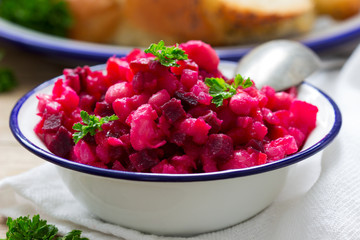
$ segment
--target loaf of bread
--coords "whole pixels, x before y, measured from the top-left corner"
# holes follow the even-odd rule
[[[186,0],[179,1],[159,0],[127,0],[124,5],[124,22],[120,27],[112,40],[118,44],[125,45],[134,45],[146,46],[153,42],[157,42],[162,39],[169,44],[177,42],[183,42],[192,39],[198,39],[206,42],[214,46],[232,45],[249,43],[256,41],[262,41],[282,37],[286,37],[306,32],[310,30],[315,19],[314,8],[312,0],[275,0],[271,1],[257,0]]]
[[[179,1],[157,0],[67,0],[74,18],[74,26],[71,31],[71,38],[88,41],[131,46],[147,47],[152,43],[164,40],[167,45],[183,42],[194,39],[201,40],[215,46],[239,45],[260,42],[278,38],[286,38],[309,32],[312,28],[318,14],[327,14],[337,19],[344,19],[358,13],[360,8],[360,0],[220,0],[183,0]]]

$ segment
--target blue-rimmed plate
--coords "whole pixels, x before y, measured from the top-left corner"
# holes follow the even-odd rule
[[[9,22],[0,18],[0,38],[2,38],[18,44],[41,52],[58,56],[98,61],[103,62],[111,56],[116,55],[121,56],[125,55],[135,47],[131,46],[119,46],[107,44],[101,44],[79,41],[52,36],[24,28],[15,24]],[[347,20],[337,22],[325,17],[319,17],[315,24],[313,31],[305,35],[295,38],[316,51],[321,51],[334,48],[360,38],[360,14]],[[224,60],[236,60],[240,58],[250,50],[255,45],[239,45],[237,46],[220,47],[215,48],[220,58]]]

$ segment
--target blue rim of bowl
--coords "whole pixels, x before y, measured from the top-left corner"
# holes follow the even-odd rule
[[[17,101],[10,115],[9,123],[12,133],[19,143],[23,145],[28,150],[38,156],[52,163],[65,168],[88,174],[117,179],[141,181],[164,182],[184,182],[205,181],[226,179],[253,175],[271,171],[288,166],[301,161],[317,153],[327,146],[339,133],[342,123],[342,116],[339,108],[335,102],[326,94],[316,87],[309,83],[303,82],[316,90],[328,100],[333,109],[335,118],[333,126],[327,134],[318,142],[306,149],[300,151],[295,154],[274,162],[248,168],[240,169],[234,169],[216,172],[208,173],[178,174],[136,173],[138,172],[130,172],[106,169],[99,168],[71,161],[57,156],[37,146],[24,136],[24,135],[20,130],[18,124],[18,115],[21,108],[29,98],[41,90],[53,84],[60,76],[43,83],[30,91]],[[100,66],[91,69],[99,69]]]
[[[133,48],[133,46],[121,46],[100,44],[85,42],[53,36],[22,27],[0,18],[0,25],[3,26],[0,30],[0,37],[6,40],[17,44],[21,46],[47,54],[54,54],[61,57],[74,57],[80,59],[103,61],[114,55],[119,56],[126,56]],[[360,26],[354,26],[336,34],[330,34],[323,36],[316,37],[308,39],[305,37],[297,40],[316,51],[322,51],[340,45],[358,38],[360,38]],[[244,45],[224,47],[214,47],[221,60],[230,60],[235,61],[242,57],[254,47],[257,45]]]

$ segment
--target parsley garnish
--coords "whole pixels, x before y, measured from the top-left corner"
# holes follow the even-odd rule
[[[16,81],[15,77],[13,73],[10,69],[2,67],[0,69],[0,93],[3,92],[8,91],[15,87],[16,85]],[[4,53],[0,51],[0,60],[2,60]]]
[[[213,97],[212,102],[213,103],[218,107],[222,106],[224,98],[225,99],[226,99],[230,98],[237,93],[236,92],[236,91],[239,86],[244,87],[242,88],[247,88],[252,86],[253,82],[248,77],[245,81],[244,78],[239,74],[237,74],[232,84],[231,85],[225,82],[226,81],[222,78],[207,78],[205,79],[205,83],[209,88],[209,92],[212,97]]]
[[[168,67],[173,66],[178,67],[179,65],[175,62],[178,60],[184,60],[188,59],[188,55],[184,53],[186,52],[185,51],[179,48],[178,45],[170,47],[166,47],[163,40],[162,40],[157,44],[151,44],[149,48],[144,51],[146,53],[150,53],[154,55],[159,62],[163,65]]]
[[[18,218],[14,220],[9,216],[6,223],[9,229],[6,235],[6,239],[2,240],[90,240],[87,238],[81,237],[81,230],[74,230],[70,232],[63,237],[57,237],[58,232],[58,228],[51,224],[47,224],[47,220],[42,220],[39,215],[34,215],[32,219],[27,216]]]
[[[71,15],[66,1],[62,0],[0,0],[0,17],[12,22],[31,29],[42,32],[64,37],[68,35],[68,32],[73,22],[73,19]]]
[[[107,123],[110,121],[118,120],[119,119],[115,114],[111,116],[102,117],[102,118],[97,117],[94,115],[90,115],[85,111],[81,111],[80,114],[84,124],[79,123],[75,123],[73,126],[73,130],[79,131],[73,134],[73,137],[75,144],[89,133],[93,137],[96,133],[96,131],[100,131],[102,130],[101,126],[105,123]]]

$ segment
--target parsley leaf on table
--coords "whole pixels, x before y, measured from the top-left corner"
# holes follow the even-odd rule
[[[67,4],[64,0],[0,0],[0,17],[1,17],[9,21],[34,30],[58,36],[66,37],[69,29],[72,25],[73,21],[70,11]]]
[[[150,53],[154,55],[159,62],[163,65],[168,67],[173,66],[178,67],[176,66],[180,66],[175,62],[178,60],[184,60],[188,59],[188,55],[184,53],[186,52],[185,51],[179,48],[178,45],[170,47],[166,47],[164,41],[162,40],[157,44],[151,44],[149,48],[144,51],[146,53]]]
[[[205,79],[205,83],[209,88],[209,94],[213,97],[212,102],[213,103],[218,107],[222,106],[224,98],[225,99],[226,99],[230,98],[237,93],[236,92],[236,91],[239,86],[244,87],[242,88],[247,88],[252,86],[253,82],[248,77],[246,80],[239,74],[237,74],[232,84],[231,85],[225,82],[226,81],[222,78],[207,78]]]
[[[88,238],[84,238],[80,236],[82,232],[78,230],[74,230],[70,232],[63,237],[57,237],[58,232],[58,228],[51,224],[47,224],[47,220],[42,220],[39,215],[34,215],[31,220],[28,216],[20,217],[14,220],[9,216],[6,223],[9,229],[6,235],[6,239],[2,240],[89,240]]]
[[[89,133],[93,137],[96,133],[96,131],[100,131],[102,130],[101,126],[105,123],[107,123],[110,121],[118,120],[118,118],[115,114],[111,116],[108,116],[100,118],[94,115],[90,115],[85,111],[81,111],[80,114],[84,124],[79,123],[75,123],[72,128],[78,132],[73,133],[73,137],[75,144]]]

